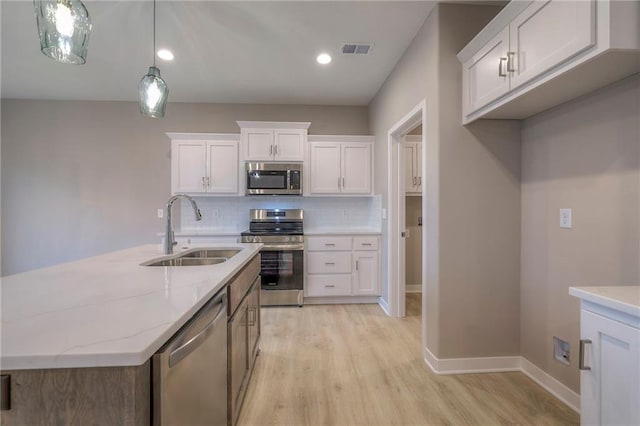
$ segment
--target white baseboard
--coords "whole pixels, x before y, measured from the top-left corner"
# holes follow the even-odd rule
[[[576,412],[580,414],[580,395],[575,392],[541,369],[529,361],[525,358],[521,357],[521,371],[537,383],[563,402]]]
[[[495,357],[466,358],[446,359],[439,359],[432,354],[429,349],[425,347],[424,350],[425,361],[434,373],[442,375],[453,374],[484,373],[514,371],[519,371],[526,375],[576,412],[580,414],[580,397],[581,396],[523,357],[519,356]]]
[[[378,304],[383,310],[386,314],[387,316],[391,316],[390,313],[388,303],[381,297],[379,297],[378,300]]]
[[[421,293],[422,291],[422,285],[420,284],[407,284],[406,287],[406,293]]]
[[[378,303],[379,297],[377,296],[338,296],[334,297],[304,297],[304,305],[331,304],[374,304]]]
[[[520,371],[520,356],[494,357],[461,358],[439,359],[432,354],[427,348],[425,348],[426,358],[425,360],[434,372],[441,375],[454,374],[480,373],[493,372]]]

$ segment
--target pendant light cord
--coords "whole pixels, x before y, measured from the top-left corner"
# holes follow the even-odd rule
[[[156,64],[155,60],[156,54],[156,0],[153,0],[153,65],[155,69]]]

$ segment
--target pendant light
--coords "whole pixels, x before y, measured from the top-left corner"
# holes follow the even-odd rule
[[[142,114],[153,118],[164,117],[168,96],[168,89],[167,85],[160,75],[160,71],[155,65],[155,39],[156,1],[153,1],[153,66],[149,67],[148,73],[142,78],[139,85],[140,99],[140,110]]]
[[[92,25],[87,9],[80,0],[60,0],[54,1],[34,0],[34,4],[42,53],[50,58],[60,62],[72,64],[85,64],[89,38]]]

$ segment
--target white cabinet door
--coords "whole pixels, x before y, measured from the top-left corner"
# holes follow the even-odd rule
[[[379,295],[380,293],[378,279],[379,279],[378,270],[378,251],[367,251],[365,252],[354,252],[353,257],[354,261],[353,266],[353,273],[352,277],[353,281],[352,286],[353,295],[360,296]]]
[[[340,158],[341,152],[339,143],[323,142],[319,142],[310,144],[310,163],[311,168],[310,175],[310,192],[313,194],[328,194],[340,192]]]
[[[415,155],[416,143],[406,142],[404,146],[405,164],[405,192],[414,192],[416,185]]]
[[[295,129],[287,130],[274,130],[274,159],[278,161],[304,161],[304,150],[306,130]]]
[[[172,145],[172,193],[197,193],[206,191],[206,178],[207,174],[206,170],[207,146],[205,141],[175,140]]]
[[[237,142],[231,141],[211,141],[207,143],[207,168],[208,172],[207,191],[215,193],[238,193],[238,147]]]
[[[415,191],[420,194],[422,191],[423,174],[422,167],[422,143],[416,143],[416,147],[414,151],[415,157],[415,162],[416,178],[417,176]]]
[[[274,146],[274,132],[270,129],[242,129],[242,137],[245,150],[245,160],[252,161],[268,161],[273,160],[275,147]]]
[[[422,174],[421,167],[422,159],[421,161],[422,144],[419,142],[405,142],[404,150],[405,156],[405,192],[411,195],[420,195],[422,188]]]
[[[581,370],[581,425],[640,425],[640,329],[601,316],[583,309],[581,313],[581,338],[590,340],[591,344],[585,344],[585,363],[591,370]]]
[[[464,113],[467,115],[503,95],[509,91],[509,79],[507,69],[507,65],[509,46],[509,26],[499,33],[463,65],[463,79],[464,83],[463,94]]]
[[[532,4],[514,19],[510,25],[510,51],[515,52],[514,61],[509,68],[516,69],[511,76],[511,89],[515,88],[586,49],[595,45],[595,1],[591,0],[574,1],[558,0],[550,0],[542,1],[538,0]]]
[[[341,192],[353,194],[367,194],[371,192],[371,145],[366,143],[346,143],[342,145],[341,166]]]

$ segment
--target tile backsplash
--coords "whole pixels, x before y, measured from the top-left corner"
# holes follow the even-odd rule
[[[381,227],[381,195],[369,197],[295,197],[279,196],[267,197],[195,197],[202,214],[202,221],[196,221],[187,202],[182,200],[180,220],[181,228],[179,232],[216,233],[238,233],[249,228],[249,210],[265,208],[298,209],[304,209],[306,230],[324,229],[349,230],[370,230],[379,231]]]

